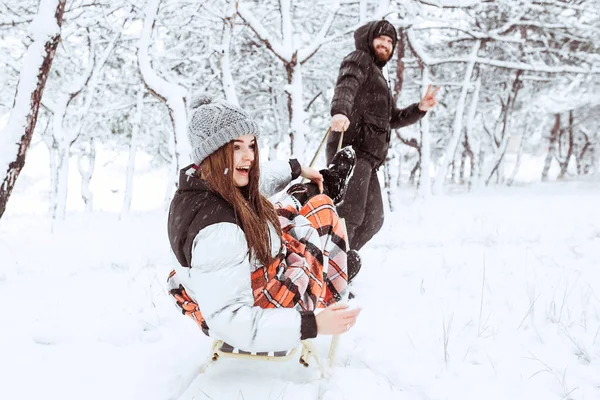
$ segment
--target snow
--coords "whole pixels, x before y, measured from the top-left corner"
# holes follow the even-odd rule
[[[357,296],[352,303],[364,308],[355,327],[341,338],[331,379],[320,379],[316,365],[305,369],[294,359],[284,363],[223,359],[209,366],[205,374],[197,374],[209,354],[210,342],[192,322],[178,313],[165,292],[165,279],[174,262],[166,234],[166,212],[162,206],[167,171],[150,169],[142,152],[137,159],[133,213],[119,219],[127,152],[119,156],[98,146],[98,165],[104,165],[92,179],[97,213],[81,213],[75,189],[66,220],[53,223],[45,216],[47,180],[42,146],[34,146],[0,224],[0,355],[0,398],[5,399],[243,399],[493,399],[596,399],[600,397],[600,213],[595,211],[600,201],[599,181],[538,184],[483,190],[473,194],[456,193],[414,202],[414,188],[397,192],[398,212],[388,214],[383,230],[362,252],[364,266],[352,289]],[[328,354],[329,336],[315,340],[323,356]]]

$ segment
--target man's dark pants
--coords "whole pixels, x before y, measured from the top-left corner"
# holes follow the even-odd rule
[[[357,154],[356,162],[353,174],[348,184],[343,202],[337,208],[339,216],[345,219],[350,247],[352,249],[359,250],[381,229],[384,219],[383,203],[380,184],[377,176],[377,172],[369,161]]]

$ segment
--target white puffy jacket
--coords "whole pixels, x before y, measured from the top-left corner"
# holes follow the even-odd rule
[[[301,338],[301,315],[298,310],[282,308],[272,309],[264,309],[255,306],[250,277],[253,269],[248,257],[249,249],[244,233],[238,225],[230,222],[219,222],[201,229],[194,239],[192,249],[191,268],[179,266],[175,269],[179,279],[189,293],[201,307],[202,314],[210,328],[210,335],[240,349],[253,352],[278,351],[291,349],[298,345]],[[261,165],[260,191],[266,197],[270,197],[283,189],[293,179],[290,164],[286,161],[272,161]],[[273,227],[271,227],[272,256],[277,255],[281,243]]]

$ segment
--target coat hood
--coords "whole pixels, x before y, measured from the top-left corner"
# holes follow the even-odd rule
[[[380,20],[376,21],[372,21],[358,28],[354,33],[355,45],[356,49],[359,50],[365,51],[371,55],[375,60],[375,52],[373,48],[373,41],[376,37],[384,35],[390,36],[393,42],[391,55],[390,56],[390,60],[393,55],[397,41],[397,35],[396,30],[390,22],[385,20]],[[382,68],[387,62],[376,62]]]

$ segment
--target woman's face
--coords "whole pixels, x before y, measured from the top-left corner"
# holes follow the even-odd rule
[[[256,144],[255,135],[243,135],[234,140],[233,147],[233,182],[236,187],[244,187],[248,185],[249,181],[249,174],[255,158]]]

